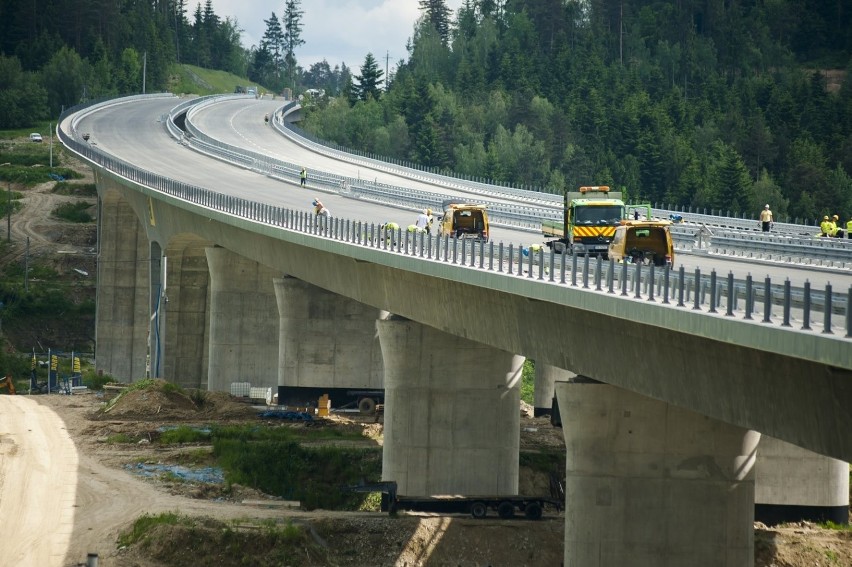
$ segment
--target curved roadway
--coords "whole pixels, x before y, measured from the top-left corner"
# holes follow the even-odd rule
[[[160,118],[180,102],[179,98],[160,98],[115,105],[95,112],[81,119],[76,130],[91,133],[90,142],[110,154],[139,167],[185,183],[255,201],[298,210],[310,210],[313,196],[319,196],[335,216],[375,223],[394,221],[403,226],[414,223],[416,212],[300,187],[205,156],[176,142],[167,132]],[[281,101],[248,99],[214,104],[194,116],[194,123],[210,136],[225,142],[291,162],[302,164],[310,171],[321,171],[352,177],[363,177],[394,185],[435,192],[435,186],[389,173],[351,164],[312,152],[278,133],[263,122],[264,115],[281,107]],[[806,268],[790,264],[736,260],[719,256],[680,254],[676,254],[676,267],[682,265],[689,273],[700,267],[703,274],[715,270],[722,277],[731,272],[739,279],[751,274],[758,282],[768,275],[775,284],[789,278],[793,286],[802,286],[807,279],[816,289],[821,289],[829,282],[837,292],[845,292],[852,284],[852,274],[815,267]],[[529,245],[543,240],[539,234],[492,226],[492,237],[495,242]]]

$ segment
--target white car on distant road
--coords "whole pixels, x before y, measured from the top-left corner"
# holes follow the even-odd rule
[[[40,133],[31,133],[29,137],[32,142],[41,142],[43,141],[42,137]]]

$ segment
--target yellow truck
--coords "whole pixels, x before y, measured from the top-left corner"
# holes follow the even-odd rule
[[[440,219],[439,228],[439,236],[447,235],[458,239],[469,238],[489,242],[489,224],[486,206],[481,204],[461,203],[448,200],[443,202],[443,213]]]
[[[640,220],[638,221],[624,221],[615,231],[614,237],[609,246],[608,253],[609,257],[617,262],[623,262],[650,264],[661,267],[674,265],[674,251],[673,242],[669,227],[672,221],[652,220]]]
[[[542,221],[541,231],[544,236],[555,238],[544,243],[558,253],[602,255],[606,256],[617,226],[625,219],[626,209],[620,192],[611,192],[609,186],[583,186],[576,192],[566,192],[564,196],[563,219],[559,221]]]

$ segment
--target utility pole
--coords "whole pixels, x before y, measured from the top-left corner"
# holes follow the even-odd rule
[[[385,91],[387,92],[389,87],[388,83],[388,79],[389,55],[389,51],[386,51],[386,60],[385,81]]]
[[[53,131],[52,126],[52,122],[50,122],[49,125],[50,143],[49,141],[50,161],[50,167],[52,170],[53,166],[53,161],[52,140],[52,133]]]
[[[25,293],[28,293],[28,276],[29,270],[28,266],[29,262],[29,249],[30,239],[28,235],[26,242],[25,265]]]
[[[143,55],[143,75],[142,94],[146,94],[146,84],[147,62],[147,51],[145,51]]]
[[[7,242],[11,242],[11,186],[10,181],[7,181]]]

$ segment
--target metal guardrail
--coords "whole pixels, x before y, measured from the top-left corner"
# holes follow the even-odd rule
[[[188,110],[185,124],[188,135],[183,138],[182,142],[204,153],[276,178],[297,182],[299,178],[300,165],[234,146],[212,138],[192,124],[192,114],[204,106],[234,98],[230,95],[210,98]],[[389,184],[337,175],[321,171],[311,171],[311,185],[322,185],[325,190],[339,193],[352,197],[409,209],[431,208],[437,211],[441,210],[442,201],[448,198],[447,194],[442,194],[394,186]],[[560,218],[562,212],[527,205],[497,202],[478,199],[478,203],[485,204],[488,208],[489,217],[494,224],[535,231],[540,230],[541,218],[554,219]],[[281,112],[276,112],[273,118],[278,118]],[[462,200],[471,200],[465,196]]]
[[[852,287],[840,296],[834,293],[829,283],[821,293],[806,284],[803,288],[793,288],[788,279],[778,286],[767,278],[761,287],[749,277],[743,281],[735,280],[730,273],[726,282],[720,282],[715,273],[703,274],[699,270],[687,275],[682,266],[678,271],[652,266],[606,263],[600,258],[571,256],[567,258],[540,249],[537,254],[519,246],[452,239],[399,230],[389,235],[376,224],[338,218],[325,220],[304,211],[296,211],[218,193],[142,170],[70,135],[59,128],[58,133],[64,145],[83,159],[142,185],[192,204],[258,223],[336,241],[355,247],[370,247],[391,253],[500,273],[507,277],[520,277],[538,281],[543,285],[555,284],[580,288],[591,293],[617,293],[656,303],[661,308],[690,308],[710,316],[718,313],[748,321],[762,312],[761,322],[786,328],[798,327],[804,331],[818,332],[823,336],[852,338]],[[780,317],[772,311],[776,305],[782,306]],[[63,113],[63,118],[80,109],[76,108]],[[822,322],[815,321],[814,314],[821,314]]]
[[[799,241],[785,251],[779,249],[774,241],[766,239],[764,233],[754,230],[752,239],[740,240],[736,247],[721,237],[713,242],[709,227],[747,231],[758,228],[754,220],[721,217],[696,213],[680,213],[688,224],[672,226],[672,232],[676,247],[686,251],[698,249],[723,254],[729,253],[789,262],[808,263],[815,259],[827,262],[827,266],[845,268],[852,262],[845,248],[840,247],[826,248],[817,242]],[[325,172],[312,172],[312,183],[323,185],[326,190],[357,198],[408,209],[430,208],[440,210],[441,201],[448,196],[339,176]],[[185,123],[192,136],[188,143],[200,151],[270,176],[297,181],[300,166],[218,141],[205,134],[192,125],[191,114],[209,104],[232,99],[233,95],[209,97],[193,105]],[[562,196],[545,194],[556,205],[546,208],[525,204],[512,205],[481,200],[489,209],[489,216],[495,224],[539,232],[542,220],[558,221],[561,217]],[[313,140],[299,139],[299,129],[286,124],[283,118],[287,113],[298,110],[298,103],[291,102],[273,113],[273,127],[296,142],[315,151],[354,163],[360,163],[398,174],[401,167],[345,153]],[[405,175],[431,183],[446,183],[448,179],[468,191],[475,190],[504,198],[509,196],[521,199],[533,199],[543,195],[529,191],[472,183],[462,184],[457,180],[412,169]],[[775,223],[774,232],[784,234],[808,234],[812,229],[802,225]],[[662,209],[651,209],[655,218],[668,218],[672,211]]]

